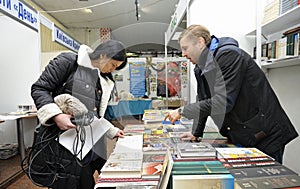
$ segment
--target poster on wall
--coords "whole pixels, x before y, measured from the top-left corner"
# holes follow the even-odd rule
[[[142,97],[144,96],[146,91],[145,82],[145,62],[133,62],[129,64],[130,83],[130,93],[136,97]]]
[[[157,73],[158,92],[158,95],[163,97],[166,96],[166,92],[163,92],[165,91],[167,85],[168,92],[168,96],[170,97],[174,97],[175,96],[180,97],[182,96],[181,91],[181,61],[171,61],[167,63],[167,75],[168,77],[166,78],[165,64],[161,62],[161,66],[158,62],[158,68],[162,67],[163,68],[158,70],[162,70]]]

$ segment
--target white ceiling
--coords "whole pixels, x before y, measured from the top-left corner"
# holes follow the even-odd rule
[[[159,51],[164,50],[164,33],[167,29],[171,20],[171,16],[174,14],[178,0],[138,0],[139,6],[138,12],[141,16],[137,21],[136,12],[135,0],[90,0],[86,1],[74,0],[31,0],[55,18],[68,29],[96,29],[104,27],[110,27],[112,32],[112,38],[122,41],[131,51],[135,51],[139,50],[144,51]],[[177,41],[169,43],[169,46],[175,49],[178,49]],[[83,8],[90,8],[94,13],[85,13]]]

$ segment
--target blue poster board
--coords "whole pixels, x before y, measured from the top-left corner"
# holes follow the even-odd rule
[[[130,93],[134,95],[134,97],[142,97],[144,96],[146,91],[145,82],[145,62],[134,62],[131,64],[129,64],[130,82]]]

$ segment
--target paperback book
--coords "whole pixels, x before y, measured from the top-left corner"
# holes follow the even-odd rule
[[[234,159],[251,158],[256,158],[265,157],[269,156],[258,149],[256,148],[246,148],[242,147],[232,148],[228,147],[230,148],[215,148],[220,156],[217,157],[223,158],[228,160],[230,159]]]
[[[296,175],[296,173],[285,166],[283,165],[278,165],[274,166],[270,166],[256,167],[252,167],[240,169],[230,169],[229,172],[233,175],[235,179],[246,179],[256,177],[268,177],[279,176],[292,175]]]
[[[300,185],[300,177],[297,175],[280,175],[282,176],[264,177],[256,177],[244,179],[239,179],[235,181],[235,188],[238,189],[265,189],[284,188],[299,187]]]
[[[177,143],[177,147],[178,155],[181,157],[215,157],[217,156],[215,148],[210,144],[205,142],[201,142],[197,143],[187,142],[189,143]]]
[[[173,175],[189,175],[208,174],[229,174],[229,172],[222,164],[222,163],[216,160],[217,161],[191,161],[181,162],[175,161],[173,165],[172,174]]]
[[[130,160],[132,161],[126,160],[118,160],[108,159],[106,163],[104,165],[101,170],[101,178],[141,178],[142,164],[142,159],[140,160]]]
[[[160,177],[162,172],[163,166],[163,162],[143,162],[142,173],[142,179],[148,179],[155,180],[159,180]]]
[[[192,189],[196,189],[203,188],[208,189],[212,188],[225,189],[233,189],[234,187],[234,179],[232,175],[230,174],[216,174],[212,175],[173,175],[172,178],[172,188],[175,189],[181,189],[185,188]]]

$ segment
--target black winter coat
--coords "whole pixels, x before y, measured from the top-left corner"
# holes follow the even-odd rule
[[[195,67],[195,75],[197,80],[198,102],[184,106],[183,115],[188,118],[198,120],[198,125],[193,134],[196,136],[202,136],[207,117],[211,116],[220,129],[221,134],[228,137],[234,144],[240,144],[246,147],[256,147],[267,153],[272,153],[276,151],[298,136],[298,134],[279,102],[265,75],[255,62],[250,55],[238,47],[238,42],[231,38],[222,38],[218,39],[213,36],[218,42],[217,48],[210,49],[210,45],[201,54],[199,63]]]
[[[62,53],[51,61],[44,71],[40,77],[32,86],[31,94],[38,109],[45,105],[50,103],[54,103],[53,98],[58,95],[65,93],[70,94],[79,99],[82,103],[86,105],[87,109],[94,112],[95,116],[99,117],[99,109],[101,100],[102,92],[100,81],[97,70],[95,68],[94,70],[78,65],[77,60],[77,55],[72,53]]]

